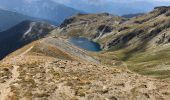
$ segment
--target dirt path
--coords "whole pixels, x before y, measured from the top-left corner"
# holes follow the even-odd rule
[[[34,46],[31,46],[31,47],[19,55],[20,56],[22,56],[29,52]]]
[[[16,70],[20,67],[18,66],[13,66],[13,68],[11,72],[12,74],[12,78],[10,79],[6,82],[2,84],[0,84],[0,89],[1,87],[0,91],[1,95],[0,93],[0,100],[8,100],[8,96],[11,94],[10,91],[11,93],[10,84],[15,82],[15,80],[16,82],[19,75],[19,72]]]
[[[17,65],[17,61],[21,61],[23,59],[24,55],[28,53],[34,46],[32,46],[29,48],[28,49],[17,56],[11,59],[10,63],[14,65]]]
[[[32,45],[31,47],[19,55],[11,59],[11,64],[12,62],[13,67],[11,71],[12,75],[13,76],[4,83],[1,83],[0,86],[0,100],[8,100],[8,96],[12,95],[10,87],[10,85],[16,81],[17,81],[18,75],[19,77],[19,72],[16,70],[20,67],[16,65],[18,64],[16,64],[18,60],[22,60],[22,59],[26,53],[28,53],[33,47]]]

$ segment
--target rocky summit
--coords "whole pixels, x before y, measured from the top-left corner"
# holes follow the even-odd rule
[[[161,7],[157,7],[152,11],[146,14],[144,14],[131,18],[124,18],[106,13],[96,14],[78,14],[67,19],[58,27],[44,23],[26,21],[4,32],[11,34],[5,38],[10,39],[19,35],[19,38],[15,38],[18,42],[16,43],[23,43],[22,45],[14,49],[0,61],[0,100],[169,100],[170,96],[170,44],[170,16],[169,18],[170,7],[166,6]],[[102,50],[98,52],[94,52],[82,49],[69,42],[70,38],[82,38],[82,37],[99,44],[101,46]],[[15,35],[10,32],[17,31]],[[23,27],[22,30],[18,31],[21,26]],[[2,41],[6,42],[6,40],[2,37]],[[10,45],[15,43],[10,41]]]

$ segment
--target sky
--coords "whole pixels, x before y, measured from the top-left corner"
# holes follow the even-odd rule
[[[154,7],[159,6],[170,6],[170,0],[52,0],[58,3],[63,4],[70,7],[87,12],[92,12],[90,13],[99,12],[108,12],[114,14],[123,15],[121,14],[136,13],[143,13],[151,11]]]
[[[80,12],[84,13],[98,13],[107,12],[111,14],[118,15],[131,14],[142,13],[146,13],[152,10],[153,10],[154,7],[159,6],[170,6],[170,0],[51,0],[57,3],[59,3],[63,5],[74,9]],[[30,4],[34,2],[32,1],[44,1],[42,0],[8,0],[11,1],[18,1],[17,4],[20,1],[25,1]],[[51,1],[49,0],[44,0],[48,5],[48,1]],[[1,1],[7,1],[5,0],[0,0]],[[12,2],[11,5],[13,5]],[[53,2],[52,4],[54,4]],[[1,6],[3,6],[2,4]],[[18,6],[20,6],[19,4]],[[50,9],[52,9],[51,7]],[[9,3],[10,5],[10,2]]]
[[[154,3],[158,5],[165,2],[170,2],[170,0],[77,0],[77,2],[82,1],[90,3],[96,3],[97,4],[109,2],[124,2],[122,3],[127,2],[132,2],[141,1]],[[52,0],[56,2],[63,3],[64,4],[65,3],[72,2],[72,0]]]

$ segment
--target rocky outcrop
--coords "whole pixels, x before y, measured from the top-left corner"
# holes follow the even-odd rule
[[[165,14],[167,17],[170,16],[170,11],[167,11]]]
[[[73,18],[65,19],[64,21],[60,26],[61,28],[66,27],[67,27],[68,24],[70,24],[75,21],[75,20],[74,16]]]
[[[102,25],[98,27],[97,30],[98,32],[102,32],[107,33],[112,32],[112,30],[113,30],[111,26],[103,25]]]

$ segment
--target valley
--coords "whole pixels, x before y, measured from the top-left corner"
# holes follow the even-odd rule
[[[91,14],[78,14],[64,20],[64,21],[61,25],[57,27],[44,22],[25,21],[5,31],[1,32],[0,43],[1,46],[0,53],[2,59],[0,62],[0,97],[3,100],[76,100],[168,100],[170,97],[170,44],[170,6],[163,6],[161,7],[157,7],[151,12],[130,18],[125,18],[107,13]]]
[[[168,13],[169,13],[170,8],[168,7],[158,7],[149,13],[132,18],[128,20],[124,18],[117,16],[115,16],[105,13],[94,15],[96,14],[86,15],[80,15],[74,16],[69,19],[65,20],[63,24],[61,24],[60,28],[56,29],[52,31],[52,34],[63,35],[69,37],[85,37],[100,44],[103,49],[102,53],[109,56],[111,55],[115,55],[117,59],[118,59],[127,63],[130,70],[139,73],[143,75],[147,75],[159,78],[168,78],[169,74],[169,70],[160,70],[163,64],[164,65],[169,66],[169,36],[170,36],[169,32],[170,18]],[[159,68],[156,66],[160,66]],[[111,62],[113,61],[108,61]]]

